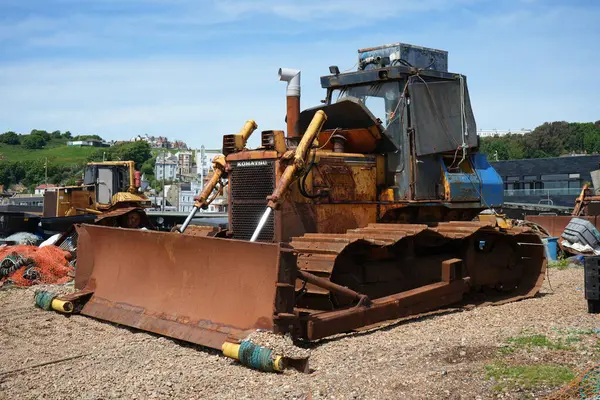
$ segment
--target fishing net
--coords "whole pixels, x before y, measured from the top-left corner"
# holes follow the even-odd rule
[[[546,398],[548,400],[562,400],[571,399],[600,400],[600,365],[597,365],[587,370],[560,389]]]
[[[0,248],[0,286],[10,283],[19,286],[29,286],[40,283],[49,284],[55,283],[60,284],[66,283],[72,279],[74,268],[70,263],[71,257],[71,253],[53,245],[40,248],[36,246],[20,245],[15,246],[8,246]]]

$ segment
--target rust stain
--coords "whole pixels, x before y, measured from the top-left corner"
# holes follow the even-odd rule
[[[224,340],[222,333],[212,328],[200,328],[194,325],[201,321],[209,321],[216,327],[229,327],[232,331],[256,328],[257,320],[261,328],[274,329],[273,317],[279,266],[279,245],[200,237],[172,233],[118,229],[98,226],[84,225],[79,227],[77,282],[85,282],[85,290],[90,282],[95,281],[93,298],[83,307],[82,314],[208,346],[215,346],[218,337]],[[182,323],[176,321],[197,321],[193,323]]]

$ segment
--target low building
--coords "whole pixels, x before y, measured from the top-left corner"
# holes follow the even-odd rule
[[[161,153],[156,157],[155,168],[155,178],[160,181],[164,179],[168,181],[173,181],[177,178],[178,161],[177,157],[169,153]]]
[[[36,195],[42,195],[42,197],[47,189],[52,189],[57,187],[57,185],[53,184],[42,184],[40,185],[39,185],[35,188],[34,193]]]
[[[483,129],[477,131],[477,135],[481,137],[498,137],[508,135],[523,135],[529,133],[531,133],[531,129],[527,129],[513,130],[509,129],[505,130],[491,129]]]
[[[9,199],[8,204],[12,205],[29,206],[43,206],[44,198],[43,196],[30,194],[16,194]]]
[[[190,212],[194,205],[194,198],[202,191],[202,186],[199,182],[194,181],[190,182],[180,183],[178,210],[180,212]]]
[[[207,212],[212,212],[227,213],[228,211],[228,202],[226,197],[221,196],[217,198],[208,206]]]
[[[561,157],[534,159],[513,160],[490,162],[502,178],[504,182],[504,202],[517,203],[544,204],[560,206],[573,206],[575,199],[580,193],[584,183],[592,186],[590,172],[599,169],[600,163],[600,155],[579,155]]]
[[[172,148],[177,149],[186,149],[188,148],[185,142],[176,140],[176,141],[171,143],[172,147]]]
[[[177,207],[170,204],[167,199],[162,196],[162,194],[159,195],[156,194],[147,196],[150,200],[152,205],[153,206],[147,210],[149,211],[177,211]],[[164,200],[164,205],[163,203]]]
[[[88,139],[86,140],[68,141],[66,146],[87,147],[108,147],[111,145],[110,144],[99,140],[93,139]]]
[[[151,146],[154,148],[170,148],[170,143],[166,137],[159,136],[156,140],[152,141]]]

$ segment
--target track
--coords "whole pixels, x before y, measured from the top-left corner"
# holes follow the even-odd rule
[[[290,244],[298,253],[297,264],[300,269],[356,291],[374,299],[432,284],[441,280],[441,262],[451,259],[461,259],[463,266],[461,273],[463,277],[470,277],[471,290],[473,294],[485,294],[486,300],[506,302],[535,295],[541,286],[545,274],[546,262],[541,239],[528,228],[514,228],[502,230],[482,222],[446,222],[433,227],[414,224],[371,224],[364,228],[353,229],[344,234],[308,234],[293,239]],[[314,285],[298,282],[296,288],[300,293],[296,307],[310,311],[329,311],[351,305],[351,301]]]

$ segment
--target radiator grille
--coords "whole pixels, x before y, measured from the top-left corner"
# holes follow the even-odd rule
[[[270,160],[250,160],[239,162],[231,167],[229,175],[229,182],[231,193],[231,226],[235,239],[249,240],[255,229],[267,206],[266,197],[272,194],[275,187],[275,162]],[[274,242],[274,216],[272,212],[257,241]]]

